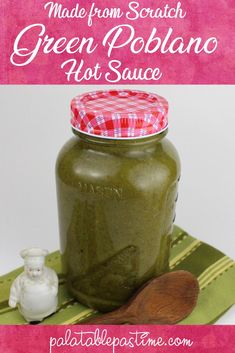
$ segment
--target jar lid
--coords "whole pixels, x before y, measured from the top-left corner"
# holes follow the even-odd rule
[[[162,97],[156,94],[135,90],[108,90],[106,91],[99,91],[87,93],[77,96],[71,101],[71,110],[72,114],[71,123],[73,129],[83,133],[104,138],[119,139],[124,139],[139,138],[159,134],[168,128],[168,102]]]

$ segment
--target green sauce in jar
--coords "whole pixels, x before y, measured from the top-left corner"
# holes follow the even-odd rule
[[[56,167],[56,172],[59,218],[62,257],[64,271],[66,275],[69,289],[79,301],[93,308],[103,311],[113,310],[126,302],[131,295],[145,282],[151,278],[169,270],[169,256],[172,228],[175,212],[175,203],[177,196],[177,185],[180,173],[180,165],[178,155],[174,147],[165,137],[167,129],[158,133],[135,138],[120,138],[101,136],[96,136],[80,130],[73,126],[74,137],[64,145],[58,157]]]

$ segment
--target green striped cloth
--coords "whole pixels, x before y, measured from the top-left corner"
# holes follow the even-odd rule
[[[198,302],[196,307],[192,314],[179,324],[209,324],[213,323],[227,311],[231,306],[235,304],[235,262],[218,250],[194,238],[175,225],[173,233],[170,266],[171,270],[177,270],[181,269],[190,271],[197,276],[200,286],[200,292]],[[43,321],[43,324],[75,324],[98,313],[82,305],[72,298],[66,289],[66,285],[61,275],[61,265],[59,251],[49,254],[47,261],[47,265],[55,269],[58,274],[60,279],[59,290],[59,307],[57,312]],[[0,277],[0,324],[27,324],[17,310],[8,307],[8,299],[10,287],[12,282],[15,278],[24,269],[20,268],[10,273]]]

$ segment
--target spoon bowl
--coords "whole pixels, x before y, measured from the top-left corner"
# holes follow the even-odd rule
[[[182,320],[190,314],[196,305],[199,292],[199,285],[196,277],[187,271],[180,270],[167,273],[160,276],[149,281],[142,287],[138,291],[130,300],[129,302],[113,312],[107,313],[91,319],[85,322],[85,324],[159,324],[174,324]]]

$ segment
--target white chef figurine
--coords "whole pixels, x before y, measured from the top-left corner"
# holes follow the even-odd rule
[[[30,322],[37,321],[41,321],[46,317],[55,312],[57,308],[58,280],[57,275],[55,271],[45,266],[45,257],[49,251],[38,248],[23,249],[20,254],[24,261],[24,270],[14,281],[11,287],[9,302],[9,306],[15,308],[19,303],[19,310],[24,317],[26,321]]]

